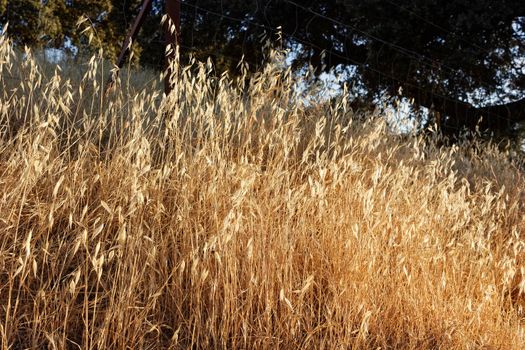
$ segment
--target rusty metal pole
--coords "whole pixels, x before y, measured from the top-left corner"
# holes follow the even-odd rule
[[[137,36],[138,32],[143,24],[147,15],[150,11],[152,7],[153,0],[144,0],[140,11],[137,17],[124,42],[116,64],[119,70],[121,69],[124,63],[127,56],[131,50],[131,45]],[[118,70],[111,75],[107,85],[106,91],[108,91],[113,85],[117,77]]]
[[[164,23],[165,39],[166,48],[169,48],[166,53],[165,62],[166,73],[165,80],[165,94],[168,95],[174,87],[170,80],[172,74],[171,63],[175,58],[178,47],[180,43],[180,39],[181,11],[180,0],[166,0],[165,11],[167,17],[165,23]]]

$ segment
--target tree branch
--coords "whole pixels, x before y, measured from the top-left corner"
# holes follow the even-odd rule
[[[525,121],[525,98],[510,103],[481,107],[475,107],[468,103],[458,100],[433,94],[425,90],[421,90],[417,88],[406,88],[407,96],[412,98],[417,105],[425,107],[433,111],[438,113],[437,122],[443,133],[450,135],[458,134],[461,130],[465,129],[473,131],[478,128],[482,131],[491,131],[501,134],[509,134],[513,126],[517,123]]]

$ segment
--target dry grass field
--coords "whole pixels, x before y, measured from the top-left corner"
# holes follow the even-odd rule
[[[363,122],[348,108],[347,95],[331,106],[302,107],[293,92],[291,74],[268,67],[247,86],[226,77],[213,77],[206,65],[194,64],[179,70],[176,93],[163,100],[155,88],[139,89],[123,80],[120,88],[103,95],[102,61],[95,58],[84,65],[85,71],[77,80],[64,71],[48,72],[28,53],[21,59],[4,39],[0,47],[0,343],[1,349],[434,349],[522,349],[525,342],[525,178],[518,165],[494,145],[467,142],[444,148],[432,140],[392,134],[379,117]]]

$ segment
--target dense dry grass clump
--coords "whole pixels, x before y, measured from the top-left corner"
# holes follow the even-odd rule
[[[522,349],[524,342],[525,273],[524,234],[524,175],[495,146],[471,144],[442,148],[421,138],[392,136],[381,121],[357,122],[343,97],[337,105],[305,108],[296,102],[290,74],[269,67],[246,86],[224,77],[210,77],[208,66],[195,64],[179,70],[176,92],[163,101],[156,91],[117,90],[105,97],[97,58],[88,63],[84,77],[73,82],[62,72],[46,77],[30,54],[17,59],[8,43],[0,44],[0,79],[1,91],[0,192],[0,343],[3,349],[66,349],[250,348],[380,349]],[[13,88],[10,78],[23,77]]]

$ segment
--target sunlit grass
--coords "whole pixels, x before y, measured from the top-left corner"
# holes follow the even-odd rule
[[[380,118],[359,123],[343,96],[337,103],[307,109],[296,102],[291,75],[269,66],[245,88],[246,79],[212,78],[205,64],[179,68],[175,92],[164,100],[154,88],[142,90],[131,83],[105,94],[102,61],[93,58],[80,78],[71,80],[69,73],[44,74],[34,58],[19,59],[7,43],[0,44],[0,86],[7,87],[0,91],[0,341],[3,349],[142,349],[175,348],[450,349],[522,349],[525,339],[523,324],[525,197],[523,173],[495,146],[467,143],[443,148],[431,139],[391,135]],[[24,77],[13,86],[8,77]]]

